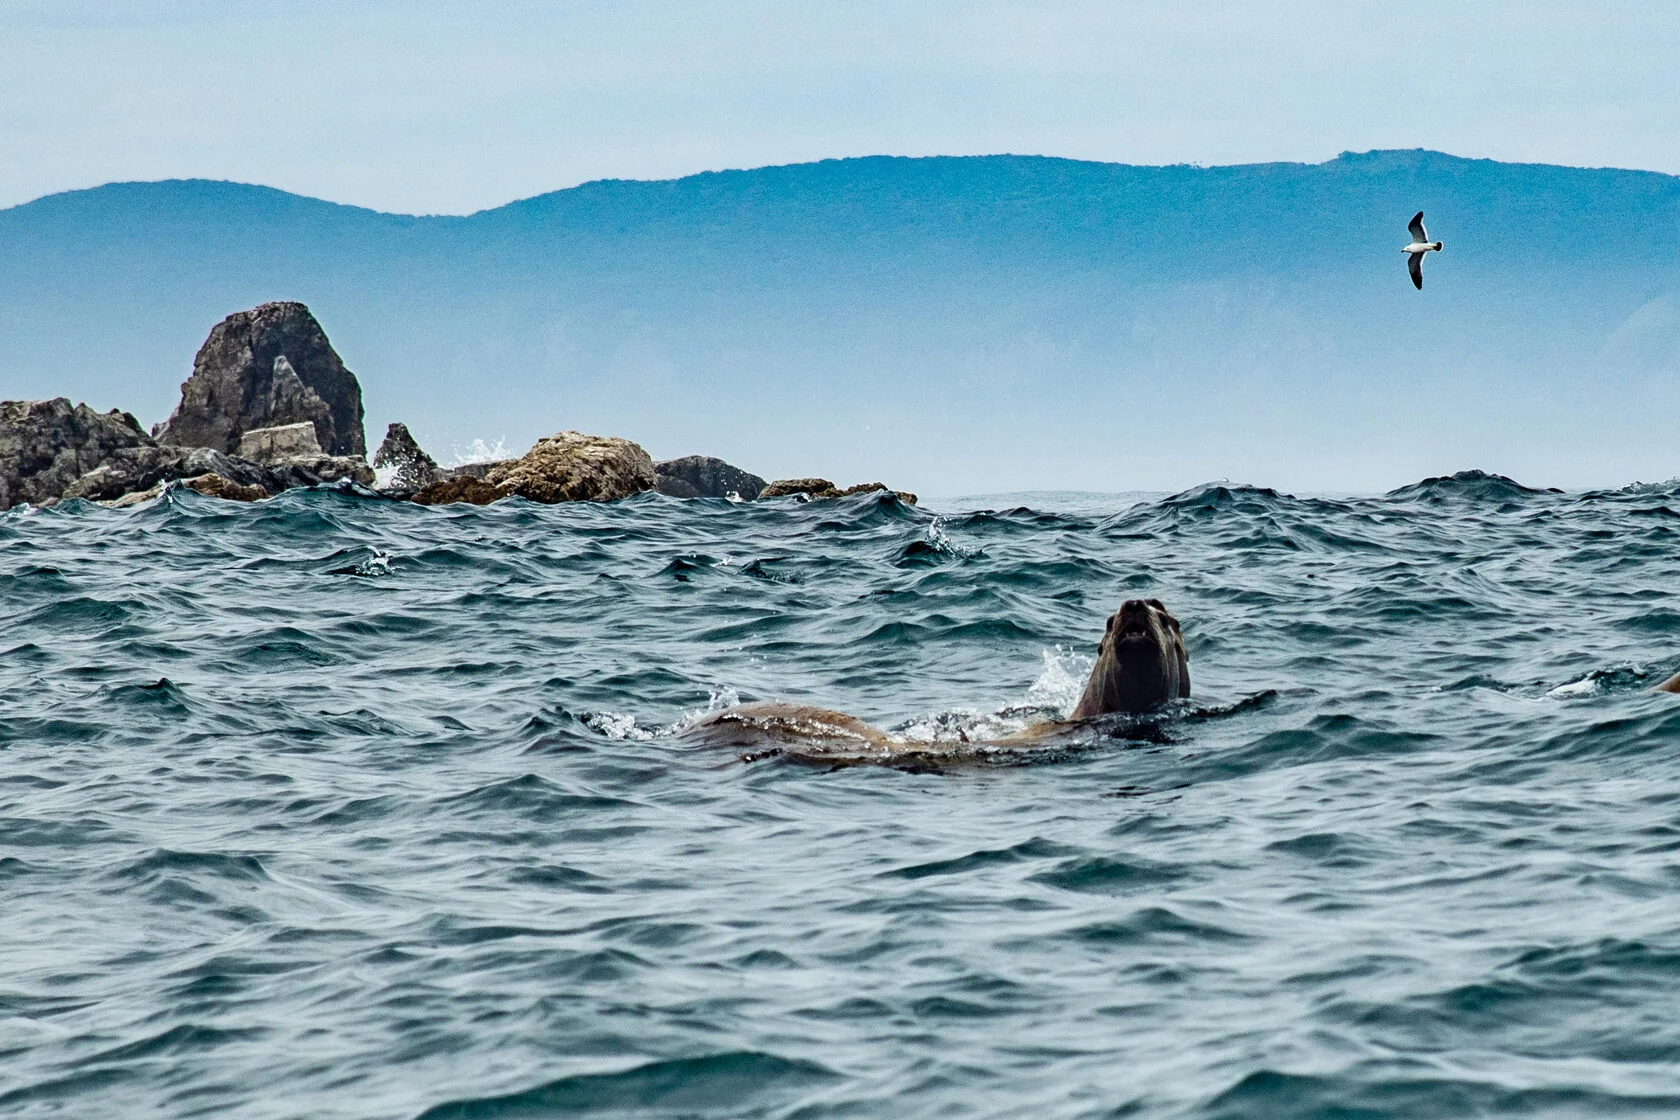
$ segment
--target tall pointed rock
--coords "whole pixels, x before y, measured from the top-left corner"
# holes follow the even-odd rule
[[[320,445],[329,456],[366,455],[360,385],[332,347],[320,325],[302,302],[273,302],[231,315],[214,327],[195,358],[193,375],[182,385],[182,399],[172,416],[153,432],[159,443],[237,452],[245,431],[308,421],[314,425]]]

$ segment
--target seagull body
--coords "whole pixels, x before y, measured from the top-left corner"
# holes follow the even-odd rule
[[[1430,242],[1423,221],[1423,212],[1419,211],[1413,218],[1408,226],[1412,241],[1401,250],[1408,255],[1408,268],[1415,287],[1421,291],[1423,285],[1422,276],[1422,261],[1425,253],[1429,251],[1441,251],[1443,242],[1438,241]]]

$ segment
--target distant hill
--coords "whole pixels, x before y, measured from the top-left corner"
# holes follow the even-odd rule
[[[1474,465],[1538,484],[1600,484],[1680,474],[1680,443],[1669,419],[1680,396],[1680,178],[1645,172],[1516,165],[1407,150],[1345,155],[1323,164],[1139,167],[1035,157],[869,158],[706,174],[665,182],[598,181],[465,217],[408,217],[340,206],[261,187],[206,181],[113,184],[0,210],[0,397],[71,396],[155,421],[168,414],[202,337],[226,313],[274,298],[308,302],[365,388],[371,440],[400,418],[441,458],[478,437],[516,450],[562,426],[632,437],[660,458],[698,451],[721,455],[765,476],[817,473],[944,493],[1036,488],[1173,488],[1220,476],[1306,490],[1378,489]],[[1425,291],[1411,289],[1399,249],[1418,208],[1446,250],[1427,261]]]

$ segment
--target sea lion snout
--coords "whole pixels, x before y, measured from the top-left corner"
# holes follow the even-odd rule
[[[1155,621],[1150,600],[1125,600],[1120,609],[1109,619],[1109,632],[1124,640],[1146,640],[1154,636],[1152,625]]]

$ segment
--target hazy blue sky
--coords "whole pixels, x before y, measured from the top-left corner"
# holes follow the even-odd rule
[[[839,0],[804,2],[588,2],[357,0],[5,0],[0,5],[0,206],[103,181],[198,176],[258,182],[339,201],[413,212],[465,212],[598,177],[653,177],[844,155],[1021,152],[1143,163],[1328,159],[1343,149],[1426,146],[1469,156],[1680,171],[1680,8],[1661,2],[1368,3],[1039,0],[1030,3]]]

